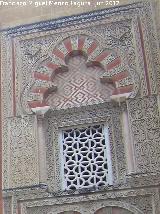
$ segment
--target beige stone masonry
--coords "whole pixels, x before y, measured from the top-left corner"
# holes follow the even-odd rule
[[[45,1],[46,0],[34,0],[31,5],[27,4],[27,6],[4,6],[1,2],[0,9],[0,26],[3,28],[11,27],[24,24],[27,24],[44,20],[47,20],[69,15],[78,14],[90,11],[107,8],[112,6],[107,5],[104,3],[96,7],[94,6],[99,2],[106,2],[105,0],[101,1],[95,0],[81,0],[77,1],[78,2],[86,2],[85,6],[79,6],[81,7],[71,5],[69,6],[61,5],[63,6],[46,6],[48,5],[35,7],[35,3],[36,1],[39,5],[43,2],[49,2],[49,0]],[[127,3],[139,2],[139,0],[119,0],[119,6],[122,5],[129,4]],[[160,11],[160,0],[150,0],[151,2],[156,3],[156,15],[158,15],[158,11]],[[12,2],[16,4],[22,2],[30,2],[32,1],[26,0],[12,0],[8,1],[4,0],[4,2]],[[53,0],[53,2],[63,2],[63,3],[67,0]],[[87,2],[91,2],[91,6],[87,5]],[[158,23],[158,16],[157,18],[157,25]],[[114,3],[116,1],[112,1],[114,5]],[[75,3],[75,0],[73,0]],[[141,0],[144,1],[146,0]]]

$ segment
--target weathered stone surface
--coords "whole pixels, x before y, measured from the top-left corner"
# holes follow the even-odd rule
[[[42,214],[61,213],[68,214],[91,213],[130,214],[160,214],[159,175],[160,160],[159,100],[159,55],[158,38],[156,33],[159,29],[157,19],[153,16],[157,13],[159,4],[156,0],[157,8],[153,3],[154,9],[147,1],[127,6],[128,1],[121,1],[125,6],[112,8],[94,13],[55,20],[5,30],[1,34],[1,56],[2,80],[1,84],[2,98],[3,152],[3,186],[5,214]],[[61,175],[62,165],[60,156],[59,133],[60,129],[98,123],[104,123],[108,125],[113,177],[113,185],[109,186],[85,188],[67,191],[62,188],[63,179]],[[3,28],[10,26],[69,15],[84,12],[82,7],[76,8],[72,7],[68,10],[57,10],[52,8],[40,7],[31,9],[15,7],[6,7],[2,6],[0,15]],[[128,163],[132,158],[133,164],[132,173],[128,175]],[[128,126],[128,137],[126,141],[123,128]],[[85,7],[85,11],[92,11],[98,8]],[[124,112],[129,121],[124,124],[123,118]],[[133,148],[129,154],[127,148],[127,142]],[[128,97],[124,96],[123,102],[117,95],[123,95],[127,93]],[[117,103],[112,101],[112,96],[116,96]],[[50,110],[44,115],[38,115],[48,110],[50,105]],[[7,21],[6,15],[12,10]],[[32,114],[33,108],[37,115]],[[20,13],[25,10],[25,15]],[[27,21],[26,16],[31,16]],[[131,159],[126,157],[132,155]],[[105,6],[101,5],[99,9]]]

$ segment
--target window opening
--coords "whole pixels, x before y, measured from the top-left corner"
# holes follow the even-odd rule
[[[108,127],[103,124],[96,124],[94,125],[90,125],[81,127],[71,128],[61,130],[60,134],[60,138],[62,161],[62,168],[63,184],[63,188],[67,190],[77,189],[81,188],[97,186],[97,187],[112,184],[112,171],[110,150],[109,141],[109,134]]]

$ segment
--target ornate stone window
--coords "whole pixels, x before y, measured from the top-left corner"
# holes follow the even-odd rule
[[[83,106],[80,108],[73,108],[65,110],[53,111],[51,110],[47,112],[45,116],[46,149],[47,178],[47,184],[51,192],[55,192],[57,194],[70,194],[70,192],[80,192],[84,190],[89,191],[89,189],[103,189],[107,186],[116,184],[123,180],[126,173],[126,167],[124,143],[122,139],[121,118],[121,108],[115,103],[106,103],[88,106]],[[74,170],[81,166],[85,160],[88,165],[89,161],[91,166],[95,165],[96,169],[92,168],[86,170],[89,175],[86,175],[80,171],[76,172]],[[107,162],[107,167],[102,168],[101,165],[97,166],[98,164],[97,155],[104,161],[103,167]],[[98,169],[106,175],[105,179],[97,174],[92,174],[99,171]],[[94,142],[92,145],[88,142],[83,142],[86,138]],[[72,177],[75,183],[71,182],[72,184],[67,184],[67,179],[70,181]],[[69,159],[73,164],[73,168],[69,168]],[[92,178],[100,176],[100,181],[92,179]],[[82,177],[83,183],[77,182],[76,181],[81,179]],[[86,160],[84,159],[90,155],[92,156]],[[99,137],[94,134],[94,129]],[[78,147],[83,145],[84,149]],[[80,156],[78,150],[82,151]],[[84,176],[88,177],[84,181]],[[74,188],[70,188],[73,183]],[[97,152],[96,149],[102,149]],[[76,162],[80,162],[79,166]],[[73,174],[69,174],[70,170]],[[86,181],[90,181],[88,185]],[[90,134],[88,137],[86,133]],[[76,137],[76,132],[78,136]],[[87,168],[87,166],[83,167]]]
[[[112,170],[110,152],[108,128],[105,124],[95,124],[93,125],[85,125],[77,127],[68,128],[60,130],[60,136],[59,141],[61,149],[62,167],[63,185],[63,189],[69,190],[74,189],[85,188],[85,187],[89,188],[95,186],[104,186],[112,183]]]

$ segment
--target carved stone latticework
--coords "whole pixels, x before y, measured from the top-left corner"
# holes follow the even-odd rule
[[[61,176],[64,177],[63,182],[63,188],[68,189],[74,189],[86,187],[100,186],[104,186],[108,184],[111,184],[112,180],[112,176],[110,155],[108,151],[110,150],[109,140],[108,133],[108,128],[102,124],[96,124],[89,126],[82,126],[74,128],[65,129],[60,130],[60,139],[59,143],[61,148],[61,160],[63,164],[62,167],[62,172]]]
[[[58,114],[53,112],[48,112],[47,115],[45,124],[46,124],[47,153],[48,171],[48,185],[54,189],[54,191],[62,189],[61,166],[62,163],[60,154],[59,135],[59,129],[62,129],[66,127],[79,126],[79,125],[84,126],[87,124],[105,123],[109,128],[109,135],[110,147],[112,159],[112,169],[114,176],[114,183],[118,182],[117,178],[118,179],[123,180],[126,172],[126,167],[124,149],[123,143],[121,126],[120,117],[120,111],[117,105],[109,104],[104,104],[85,107],[79,109],[61,110]]]
[[[157,40],[152,13],[152,5],[147,1],[141,3],[136,3],[83,14],[4,30],[1,34],[1,82],[3,161],[3,178],[4,214],[116,214],[160,214],[160,148],[159,144],[160,140],[159,101],[158,91],[159,83],[159,65]]]

